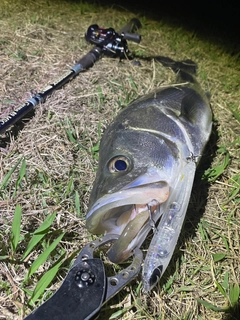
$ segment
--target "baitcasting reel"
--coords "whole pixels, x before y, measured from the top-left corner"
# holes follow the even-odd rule
[[[128,45],[127,44],[127,40],[134,41],[132,42],[140,43],[141,39],[141,36],[137,34],[125,32],[118,33],[112,28],[106,28],[108,29],[101,28],[96,24],[92,24],[88,29],[85,35],[86,41],[90,42],[90,43],[102,48],[103,54],[110,57],[118,57],[122,59],[129,55]]]

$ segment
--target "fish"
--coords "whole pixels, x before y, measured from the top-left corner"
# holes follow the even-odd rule
[[[203,90],[196,79],[197,71],[197,64],[191,60],[175,61],[167,57],[159,57],[155,59],[176,73],[176,81],[172,84],[159,88],[153,92],[139,97],[122,110],[104,132],[100,142],[98,169],[91,193],[86,218],[86,227],[92,234],[115,234],[119,236],[109,249],[107,255],[110,261],[116,264],[120,264],[127,260],[133,253],[135,248],[140,248],[148,235],[152,230],[153,236],[145,257],[142,269],[142,275],[143,291],[147,293],[153,289],[167,268],[175,248],[183,225],[191,194],[196,169],[210,136],[212,127],[212,112],[210,102],[210,95]]]

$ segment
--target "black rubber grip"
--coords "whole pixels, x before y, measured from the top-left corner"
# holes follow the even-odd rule
[[[141,39],[141,35],[132,33],[125,32],[127,33],[124,33],[124,39],[138,43],[140,43]]]

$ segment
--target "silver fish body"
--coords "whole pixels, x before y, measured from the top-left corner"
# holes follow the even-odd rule
[[[139,98],[133,102],[120,113],[105,131],[100,144],[99,165],[96,177],[91,194],[86,222],[87,229],[94,234],[118,234],[119,238],[112,246],[108,253],[109,259],[115,263],[120,263],[128,258],[136,247],[140,247],[150,230],[154,229],[154,235],[146,256],[143,268],[143,289],[148,292],[157,282],[165,270],[171,258],[179,236],[189,201],[197,163],[210,136],[212,123],[212,115],[208,96],[202,91],[193,74],[189,73],[185,64],[178,63],[178,80],[176,84],[161,88],[155,92]]]

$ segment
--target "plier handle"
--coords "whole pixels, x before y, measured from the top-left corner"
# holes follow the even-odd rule
[[[138,275],[141,267],[143,257],[141,250],[136,248],[133,254],[133,261],[128,267],[114,276],[106,277],[104,265],[100,258],[94,258],[94,252],[97,248],[117,240],[120,235],[109,234],[101,238],[93,241],[87,244],[81,251],[63,282],[61,286],[52,297],[31,313],[25,320],[81,320],[94,319],[94,316],[97,315],[103,304],[117,293],[127,284]]]

